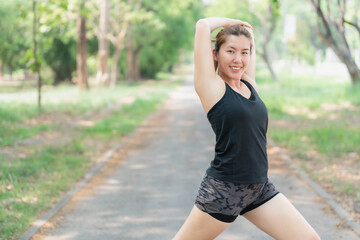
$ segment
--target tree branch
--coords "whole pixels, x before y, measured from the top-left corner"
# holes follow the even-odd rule
[[[360,36],[360,29],[359,25],[353,22],[348,21],[344,19],[344,23],[346,23],[354,27],[359,33]]]
[[[309,0],[313,5],[318,16],[319,17],[323,27],[324,27],[325,31],[325,33],[322,33],[320,29],[320,27],[318,32],[322,34],[328,41],[331,41],[332,45],[336,46],[335,41],[331,33],[330,26],[329,28],[329,23],[326,19],[324,14],[320,6],[320,0],[318,0],[316,3],[315,0]]]
[[[345,18],[343,19],[344,23],[346,23],[353,27],[358,31],[360,37],[360,27],[358,23],[358,14],[357,14],[359,9],[359,5],[356,5],[355,14],[355,18],[354,22],[347,21]],[[344,5],[346,8],[346,1],[344,0]]]

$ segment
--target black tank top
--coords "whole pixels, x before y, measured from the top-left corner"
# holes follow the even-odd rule
[[[215,157],[207,171],[208,175],[224,181],[247,184],[250,183],[262,183],[267,181],[268,162],[266,150],[266,135],[268,124],[268,113],[265,105],[251,84],[243,80],[240,80],[252,91],[249,100],[234,90],[225,82],[226,88],[224,96],[211,108],[207,115],[209,121],[216,136]]]

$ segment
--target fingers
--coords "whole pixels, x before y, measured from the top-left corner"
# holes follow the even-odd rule
[[[238,25],[245,27],[246,28],[247,28],[251,29],[253,32],[253,28],[250,24],[246,22],[241,22],[243,23]]]
[[[243,27],[248,28],[252,30],[253,30],[253,28],[249,23],[239,20],[230,19],[232,20],[230,24],[231,25],[239,25]]]

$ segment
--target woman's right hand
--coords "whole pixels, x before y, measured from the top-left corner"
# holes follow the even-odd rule
[[[209,17],[207,18],[201,19],[197,22],[203,21],[201,22],[205,22],[209,25],[210,29],[211,32],[220,27],[225,27],[233,25],[238,25],[251,29],[253,29],[251,25],[248,23],[247,22],[236,19],[225,18],[219,17]]]
[[[248,23],[247,22],[236,19],[224,18],[227,20],[228,24],[224,26],[239,25],[243,27],[249,28],[249,29],[253,30],[253,27]]]

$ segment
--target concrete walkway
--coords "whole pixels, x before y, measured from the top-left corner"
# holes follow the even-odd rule
[[[62,217],[56,228],[47,233],[46,240],[128,240],[139,239],[160,240],[171,239],[183,223],[193,205],[197,190],[205,171],[213,157],[214,143],[214,136],[198,99],[193,89],[192,83],[189,79],[185,84],[177,89],[163,107],[146,122],[134,135],[133,147],[126,153],[126,157],[117,155],[117,157],[124,157],[124,161],[105,180],[102,184],[91,190],[92,194],[85,195],[72,203],[72,210]],[[282,160],[278,153],[278,147],[269,145],[270,178],[277,188],[287,196],[319,233],[324,240],[336,240],[340,239],[353,240],[360,239],[354,232],[343,226],[341,221],[318,195],[303,180],[299,179],[287,163]],[[244,219],[239,217],[224,233],[217,238],[223,240],[243,240],[272,239]]]

